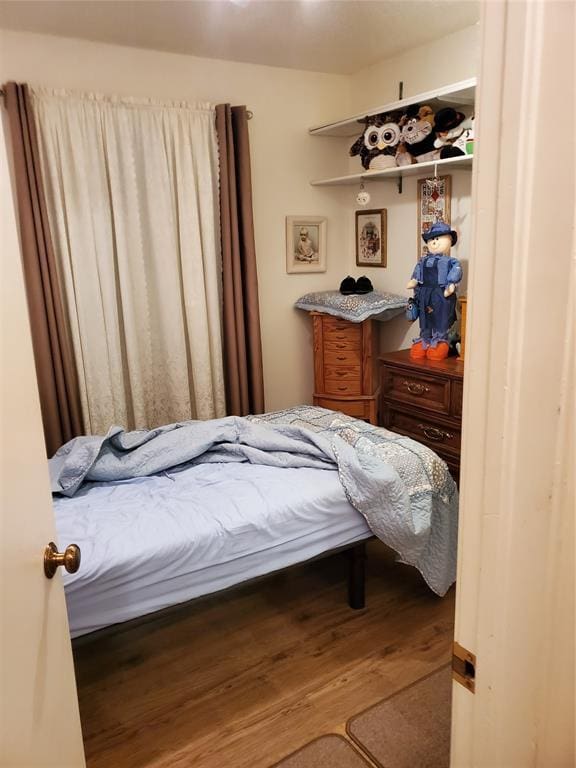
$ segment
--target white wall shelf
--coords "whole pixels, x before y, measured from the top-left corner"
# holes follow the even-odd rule
[[[471,78],[427,92],[376,107],[342,120],[310,128],[308,133],[317,136],[351,137],[360,135],[361,125],[365,117],[382,113],[404,110],[409,106],[416,103],[427,104],[435,111],[445,107],[461,108],[464,112],[466,107],[473,107],[475,98],[476,78]]]
[[[386,104],[348,118],[308,129],[311,135],[326,137],[357,137],[362,133],[365,117],[373,115],[404,110],[414,104],[425,104],[430,106],[435,112],[444,107],[452,107],[463,112],[468,116],[473,114],[475,98],[476,78],[471,78],[427,92]],[[360,171],[345,175],[311,181],[311,186],[338,186],[353,185],[363,181],[395,181],[398,186],[398,192],[402,192],[402,180],[404,176],[424,176],[434,173],[472,169],[473,155],[467,155],[459,157],[395,167],[382,170]]]
[[[358,184],[362,181],[396,181],[405,176],[426,176],[434,173],[436,168],[438,174],[460,170],[472,171],[473,154],[464,156],[398,167],[391,168],[384,170],[364,171],[347,175],[311,181],[312,186],[341,186]]]

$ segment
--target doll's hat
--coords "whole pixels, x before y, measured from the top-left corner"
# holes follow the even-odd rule
[[[425,243],[434,238],[449,235],[452,241],[452,245],[455,245],[457,241],[457,233],[451,229],[449,225],[443,222],[436,222],[426,231],[421,235]]]

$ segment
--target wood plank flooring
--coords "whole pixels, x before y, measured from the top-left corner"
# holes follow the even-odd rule
[[[367,609],[355,612],[346,604],[346,565],[343,554],[299,567],[260,582],[198,601],[151,621],[75,646],[75,662],[88,768],[265,768],[317,736],[330,732],[341,732],[349,717],[450,661],[453,635],[454,589],[443,600],[433,595],[413,568],[395,564],[389,551],[377,541],[368,545]]]

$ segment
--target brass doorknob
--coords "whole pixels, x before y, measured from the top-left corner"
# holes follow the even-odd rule
[[[71,544],[65,549],[64,553],[59,553],[55,542],[50,542],[45,549],[44,556],[44,571],[47,578],[51,580],[59,566],[63,566],[68,573],[74,573],[78,571],[81,560],[81,555],[80,548],[75,544]]]

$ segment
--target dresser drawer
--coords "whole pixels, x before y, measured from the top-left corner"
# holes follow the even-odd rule
[[[437,376],[430,376],[423,373],[385,366],[383,372],[382,391],[385,399],[401,403],[414,405],[447,415],[450,413],[450,379]]]
[[[324,368],[324,380],[336,380],[350,382],[358,382],[360,385],[361,379],[361,366],[336,366],[326,365]]]
[[[338,395],[362,395],[362,389],[360,380],[358,378],[355,380],[335,379],[325,379],[325,391],[327,394]]]
[[[461,432],[459,427],[445,425],[431,417],[425,416],[418,413],[405,413],[386,404],[385,409],[385,426],[390,429],[399,432],[427,445],[441,454],[445,451],[449,454],[459,456],[460,450]]]
[[[346,350],[350,349],[355,350],[360,350],[360,342],[353,339],[350,340],[332,341],[325,340],[324,347],[325,351],[332,350],[330,351]]]
[[[324,333],[329,332],[341,332],[339,331],[361,333],[361,324],[356,324],[341,318],[329,315],[322,315],[322,321]]]
[[[326,349],[324,352],[324,362],[325,366],[334,366],[338,367],[349,366],[355,366],[360,367],[362,362],[361,354],[360,350],[336,350]]]
[[[370,403],[366,401],[347,401],[315,396],[313,399],[314,405],[336,411],[339,411],[353,417],[361,419],[369,419],[370,413]]]
[[[352,344],[360,348],[362,336],[362,330],[360,326],[348,324],[344,326],[340,325],[326,324],[325,320],[323,327],[324,342],[328,344],[342,342]]]

